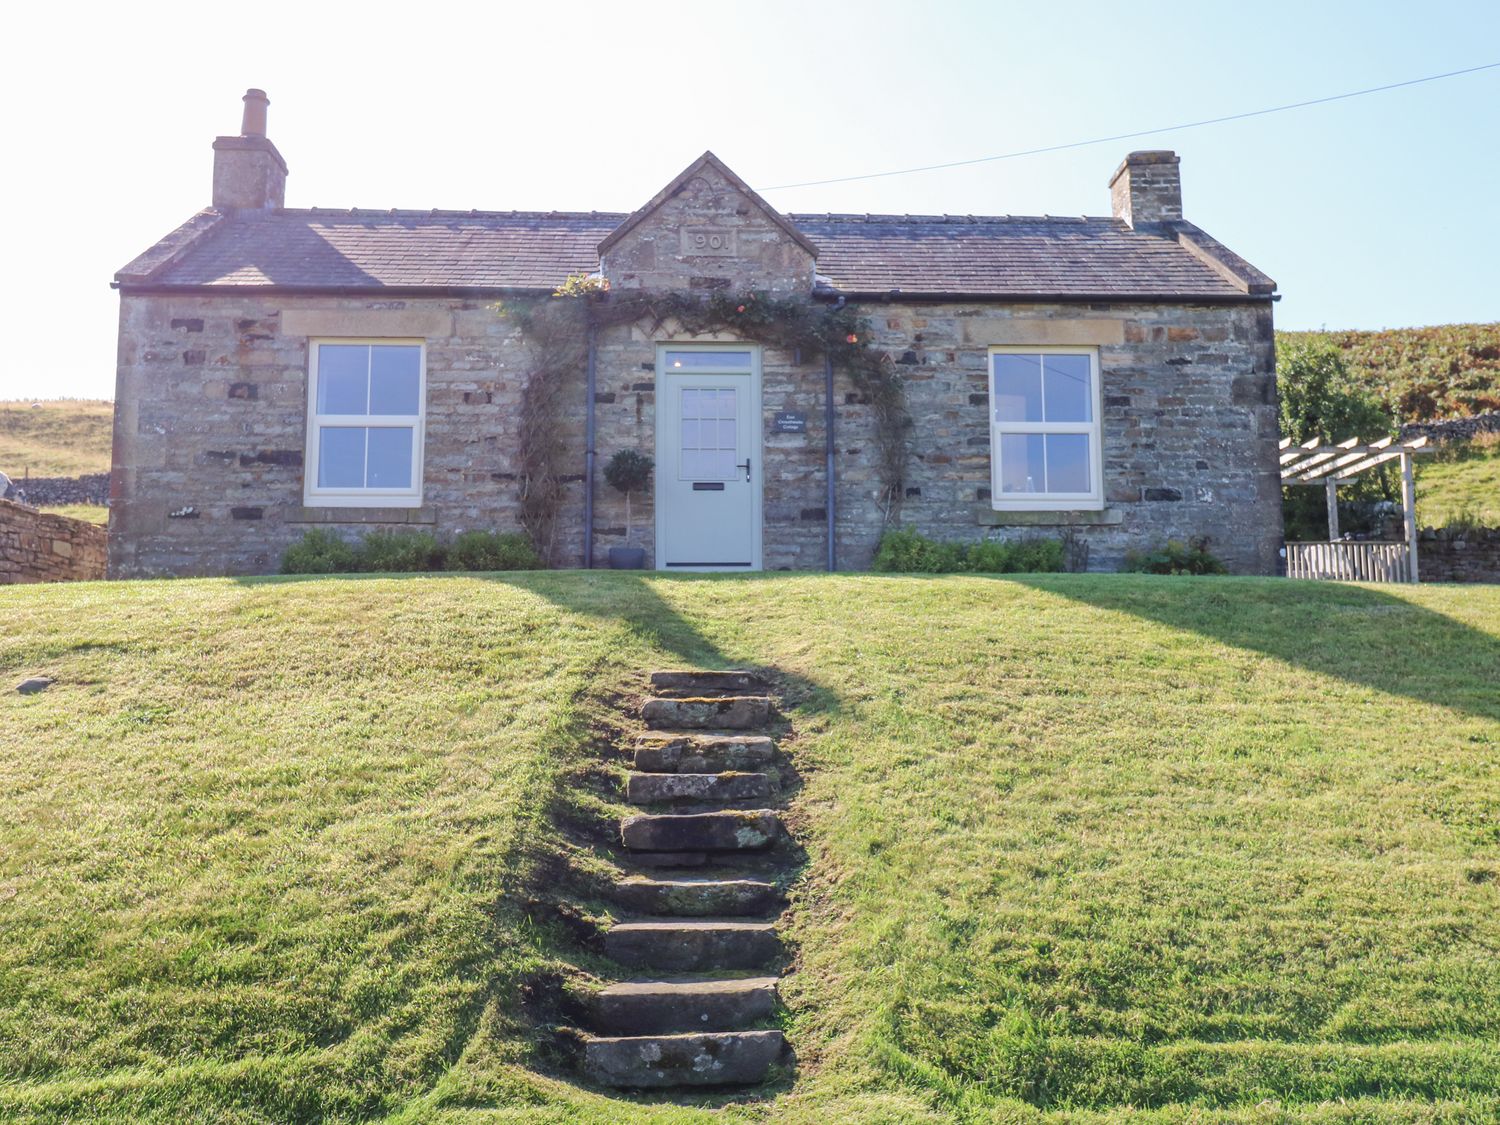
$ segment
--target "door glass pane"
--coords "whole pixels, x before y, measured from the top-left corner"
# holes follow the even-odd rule
[[[716,448],[733,453],[737,451],[737,423],[732,420],[720,420],[717,424],[717,437]]]
[[[698,420],[685,418],[681,425],[681,447],[685,450],[697,450],[700,446],[700,424]]]
[[[368,454],[366,486],[373,489],[391,490],[408,489],[411,485],[413,430],[408,427],[381,427],[368,429]]]
[[[1044,434],[1000,434],[1000,482],[1002,494],[1042,492],[1045,488],[1045,457]]]
[[[1090,358],[1086,355],[1071,355],[1049,354],[1042,357],[1046,422],[1091,422],[1092,396],[1090,381]]]
[[[325,427],[319,427],[318,486],[330,488],[358,488],[364,486],[365,448],[366,430],[362,427]]]
[[[694,351],[669,351],[665,353],[665,367],[673,370],[732,369],[749,370],[751,366],[751,353],[747,351]]]
[[[1048,434],[1046,438],[1047,491],[1054,493],[1088,493],[1091,489],[1088,442],[1088,436],[1084,434]]]
[[[999,422],[1012,421],[1038,422],[1042,420],[1041,356],[1037,355],[998,354],[993,357],[994,369],[994,383],[993,404],[995,420]]]
[[[370,347],[370,402],[369,413],[373,415],[415,415],[419,413],[420,371],[420,348],[408,345],[378,345]]]
[[[367,412],[369,349],[366,345],[325,345],[319,345],[318,365],[317,412],[323,414],[349,414],[362,415]]]

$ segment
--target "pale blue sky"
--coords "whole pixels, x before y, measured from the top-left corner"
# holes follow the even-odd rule
[[[57,5],[14,28],[0,75],[7,160],[0,198],[12,227],[0,296],[20,332],[12,334],[0,397],[112,396],[117,297],[107,286],[114,270],[208,202],[212,137],[238,131],[240,93],[255,84],[271,95],[270,134],[290,163],[289,206],[633,210],[707,147],[756,187],[956,160],[1231,114],[1500,60],[1500,2],[1488,2],[987,4],[927,0],[921,3],[443,4],[131,4],[98,13]],[[1500,318],[1500,69],[1241,122],[953,170],[765,193],[783,211],[1108,214],[1107,177],[1129,148],[1173,147],[1181,154],[1186,215],[1280,282],[1279,326],[1372,328]]]

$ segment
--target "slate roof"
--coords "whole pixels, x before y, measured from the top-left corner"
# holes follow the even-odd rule
[[[569,275],[596,271],[599,246],[628,216],[618,213],[448,212],[286,209],[270,213],[201,213],[123,269],[115,278],[122,287],[177,288],[269,287],[300,290],[425,289],[456,290],[551,290]],[[1114,218],[835,215],[792,215],[786,217],[818,248],[817,269],[823,289],[854,295],[1101,298],[1265,299],[1275,283],[1186,222],[1153,231],[1134,230]]]

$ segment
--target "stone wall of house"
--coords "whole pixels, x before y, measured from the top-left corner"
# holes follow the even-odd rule
[[[372,527],[419,526],[445,536],[470,528],[514,530],[518,527],[517,444],[521,390],[534,357],[530,345],[487,301],[446,298],[386,300],[228,294],[220,296],[123,295],[111,510],[111,573],[121,576],[272,573],[285,547],[313,525],[352,535]],[[1281,534],[1269,306],[903,304],[868,306],[874,345],[890,352],[905,379],[911,416],[909,465],[898,512],[880,511],[872,410],[842,373],[835,378],[838,559],[843,569],[867,566],[886,519],[950,540],[1068,534],[1087,550],[1091,569],[1114,569],[1127,549],[1200,536],[1237,572],[1272,573]],[[307,508],[302,504],[309,337],[417,337],[427,340],[427,413],[423,507],[416,509]],[[1106,509],[1095,514],[996,513],[991,511],[987,348],[993,344],[1097,345],[1103,378]],[[824,374],[821,357],[763,350],[765,568],[821,569],[826,557]],[[618,448],[655,449],[655,345],[674,336],[669,324],[653,334],[640,325],[607,328],[597,342],[595,563],[603,564],[609,547],[626,544],[624,499],[603,483],[602,467]],[[556,565],[582,565],[585,386],[582,370],[565,386],[561,435],[578,464],[565,483],[554,554]],[[653,513],[650,495],[632,497],[633,544],[653,550]],[[774,434],[770,421],[778,410],[805,414],[806,433]]]
[[[0,500],[0,584],[97,580],[106,577],[106,531],[95,524],[37,510],[12,501]]]
[[[1282,535],[1272,321],[1269,303],[1228,305],[885,305],[870,308],[874,343],[896,357],[914,424],[900,520],[931,536],[958,539],[1070,536],[1087,549],[1090,570],[1116,570],[1128,549],[1152,547],[1169,539],[1201,539],[1237,573],[1274,573]],[[1029,513],[991,511],[988,348],[997,345],[1081,344],[1098,347],[1102,384],[1105,505],[1103,512]],[[857,457],[839,473],[840,557],[848,567],[866,565],[879,516],[870,500],[875,483]],[[851,388],[844,388],[839,420],[841,465],[870,424],[856,413],[845,422],[845,413],[858,402]]]
[[[227,294],[222,296],[122,295],[111,501],[111,575],[266,574],[276,571],[282,551],[311,527],[329,527],[351,536],[373,528],[412,526],[449,534],[468,528],[515,530],[517,503],[514,456],[520,387],[530,357],[515,325],[497,316],[491,302],[443,298],[406,301]],[[423,507],[415,509],[311,508],[303,505],[309,339],[320,336],[421,338],[427,341],[427,415]],[[582,383],[565,422],[568,440],[582,446]],[[581,523],[581,508],[573,496],[559,526],[575,530]]]
[[[1464,530],[1427,528],[1420,531],[1418,541],[1418,572],[1422,582],[1470,582],[1493,583],[1500,582],[1500,528],[1476,528]]]

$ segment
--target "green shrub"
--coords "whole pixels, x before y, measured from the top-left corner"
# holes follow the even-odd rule
[[[973,545],[968,552],[968,571],[987,573],[1022,573],[1059,572],[1065,570],[1064,549],[1062,540],[1039,538],[1010,543],[987,541]]]
[[[316,528],[307,531],[299,541],[289,546],[283,554],[280,570],[284,574],[324,574],[352,572],[357,569],[357,549],[331,531]]]
[[[446,565],[449,570],[482,571],[503,571],[541,569],[543,564],[530,541],[525,535],[518,533],[502,533],[474,530],[460,533],[448,548]]]
[[[365,572],[418,572],[442,569],[446,552],[429,531],[396,531],[376,530],[366,535],[358,550],[358,569]]]
[[[907,527],[888,531],[882,539],[872,564],[872,570],[879,572],[910,573],[998,573],[1057,572],[1065,569],[1063,543],[1055,539],[1033,539],[1012,543],[989,541],[973,544],[935,541]]]
[[[1226,574],[1227,570],[1223,563],[1209,551],[1203,541],[1188,543],[1170,539],[1165,546],[1149,552],[1129,551],[1121,568],[1125,572],[1172,575],[1207,575]]]

